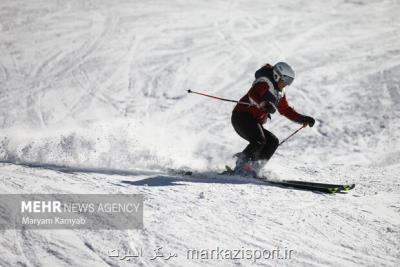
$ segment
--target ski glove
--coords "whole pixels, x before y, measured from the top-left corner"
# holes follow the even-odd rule
[[[299,122],[303,124],[306,124],[310,126],[310,127],[314,127],[313,126],[315,123],[315,119],[309,116],[303,116],[303,114],[300,118]]]
[[[276,112],[276,108],[274,104],[268,101],[264,101],[260,103],[260,108],[264,110],[266,112],[272,114]]]

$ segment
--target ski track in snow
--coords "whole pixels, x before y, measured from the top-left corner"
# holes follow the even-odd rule
[[[397,266],[400,262],[400,186],[398,179],[400,172],[400,38],[399,2],[393,1],[288,1],[281,3],[266,1],[133,1],[40,1],[5,0],[0,3],[0,182],[2,193],[140,193],[145,195],[144,229],[124,231],[20,231],[2,230],[0,266],[229,266],[361,266]],[[340,183],[353,182],[357,187],[348,194],[327,195],[269,186],[258,182],[236,177],[213,177],[208,174],[234,162],[231,156],[247,144],[235,134],[230,124],[231,104],[185,93],[188,88],[238,100],[250,87],[255,69],[267,62],[274,63],[281,60],[289,61],[296,70],[296,81],[287,91],[289,102],[300,112],[317,118],[316,127],[305,129],[279,149],[264,171],[268,177]],[[290,261],[190,261],[185,258],[187,249],[214,249],[218,246],[225,249],[273,249],[278,246],[292,249],[296,252]],[[116,261],[107,256],[108,249],[141,248],[146,256],[131,262]],[[299,127],[277,115],[265,126],[282,139]],[[170,261],[150,261],[152,250],[159,246],[178,253],[179,257]],[[192,177],[173,176],[164,170],[183,166],[199,171],[204,175]]]

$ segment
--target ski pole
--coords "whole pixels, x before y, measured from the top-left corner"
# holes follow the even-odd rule
[[[233,100],[219,97],[210,95],[207,94],[194,91],[193,91],[190,89],[187,90],[188,93],[192,93],[208,97],[224,101],[237,103],[240,104],[246,105],[250,106],[251,104],[249,103]]]
[[[281,145],[297,133],[301,130],[307,126],[305,125],[304,123],[301,127],[291,134],[289,136],[279,143],[279,147]]]

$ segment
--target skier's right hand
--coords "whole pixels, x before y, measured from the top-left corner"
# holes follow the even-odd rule
[[[268,113],[272,114],[276,112],[276,108],[274,104],[268,101],[262,101],[259,106],[260,106],[261,109]]]

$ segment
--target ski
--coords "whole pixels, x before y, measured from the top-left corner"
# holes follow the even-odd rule
[[[269,180],[265,177],[247,177],[250,179],[255,179],[263,182],[267,184],[283,187],[292,188],[302,190],[313,191],[332,194],[335,193],[339,193],[344,191],[346,192],[354,188],[356,184],[332,184],[312,182],[301,181],[291,180],[285,180],[279,181]],[[191,176],[195,173],[193,171],[181,169],[175,170],[177,169],[169,169],[168,172],[175,175]],[[226,165],[226,170],[217,175],[235,175],[233,169]]]
[[[268,178],[260,177],[256,177],[256,178],[273,183],[278,184],[278,183],[283,186],[288,186],[292,185],[292,187],[300,188],[304,188],[304,189],[308,188],[312,189],[315,188],[317,189],[321,187],[326,188],[328,190],[324,190],[322,189],[318,191],[322,191],[334,192],[343,191],[347,191],[351,190],[355,188],[355,184],[331,184],[327,183],[309,182],[305,181],[289,180],[276,181],[276,182],[268,180]],[[230,167],[226,165],[225,170],[220,174],[228,175],[232,175],[234,174],[234,170]]]
[[[341,192],[341,191],[340,187],[336,186],[329,186],[331,187],[324,186],[320,186],[305,184],[288,183],[287,181],[273,181],[267,180],[260,178],[256,178],[268,184],[280,186],[280,187],[291,188],[309,191],[314,191],[319,192],[332,194]]]
[[[343,191],[347,191],[351,190],[355,188],[355,184],[331,184],[325,183],[309,182],[305,181],[289,180],[285,180],[285,182],[293,184],[298,184],[315,186],[330,187],[339,187],[339,189]]]

